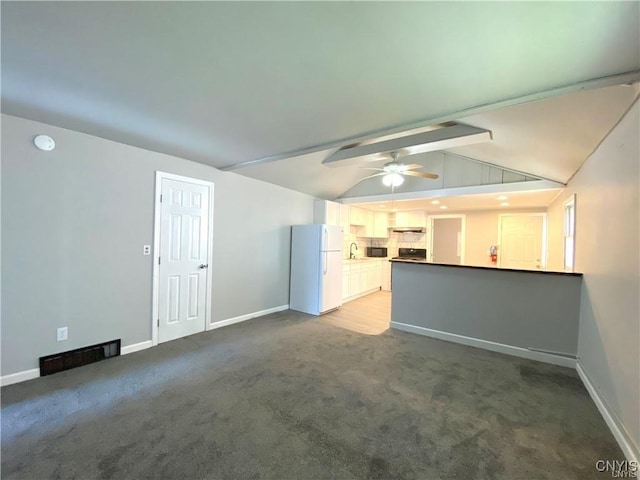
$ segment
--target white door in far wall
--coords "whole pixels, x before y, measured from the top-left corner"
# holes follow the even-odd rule
[[[208,272],[210,258],[209,245],[209,223],[211,219],[210,204],[211,186],[165,178],[161,179],[160,219],[160,251],[158,297],[158,342],[163,342],[204,331],[206,326],[207,294],[210,276]]]
[[[501,215],[501,230],[500,247],[498,252],[500,260],[500,267],[509,268],[531,270],[541,269],[543,266],[543,241],[544,219],[544,215]]]

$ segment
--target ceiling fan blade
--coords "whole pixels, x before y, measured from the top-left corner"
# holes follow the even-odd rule
[[[386,171],[382,168],[366,167],[360,167],[360,169],[374,170],[379,171]]]
[[[358,179],[354,185],[350,188],[354,188],[355,187],[364,181],[369,179],[372,178],[384,175],[386,175],[386,172],[381,172],[383,173],[378,173],[374,174]]]
[[[384,172],[381,172],[383,173],[378,173],[370,175],[359,180],[359,182],[367,179],[372,178],[379,176],[385,175],[388,173]]]
[[[435,179],[439,178],[439,175],[433,173],[419,172],[411,171],[407,171],[402,174],[409,176],[412,176],[424,178]]]
[[[410,164],[408,165],[404,165],[403,168],[405,170],[413,170],[421,168],[423,168],[423,165],[415,164]]]

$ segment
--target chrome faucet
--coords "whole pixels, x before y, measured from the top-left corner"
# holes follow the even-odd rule
[[[358,247],[356,243],[354,241],[350,246],[350,259],[354,259],[355,257],[355,256],[352,250],[355,245],[355,249],[358,250]]]

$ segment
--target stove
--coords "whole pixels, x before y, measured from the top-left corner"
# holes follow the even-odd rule
[[[399,248],[398,256],[391,258],[394,259],[406,260],[417,261],[426,261],[427,256],[426,253],[427,253],[426,249],[404,248]]]

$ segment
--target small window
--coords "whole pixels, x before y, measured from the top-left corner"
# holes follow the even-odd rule
[[[574,272],[575,256],[575,210],[576,197],[575,193],[571,198],[564,203],[564,268],[566,272]]]

